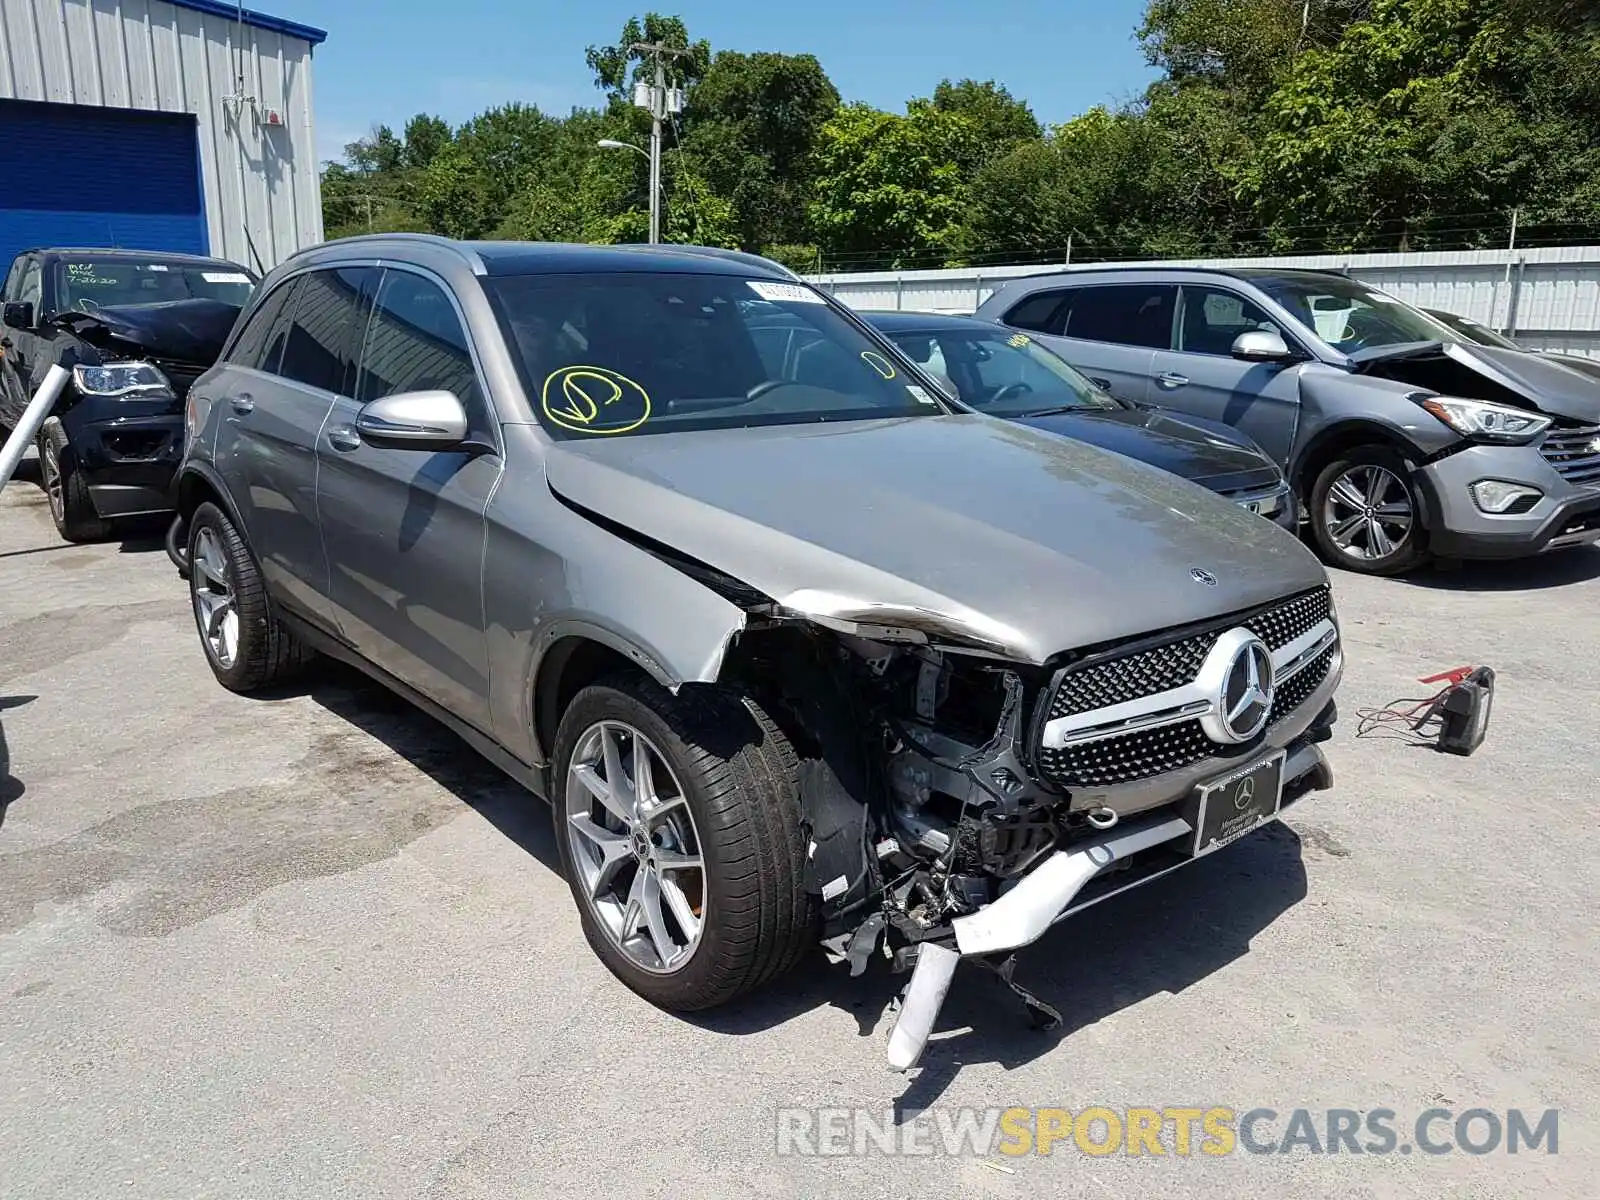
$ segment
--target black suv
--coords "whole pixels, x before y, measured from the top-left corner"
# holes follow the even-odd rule
[[[28,250],[16,257],[5,280],[0,338],[0,439],[10,434],[51,366],[62,365],[74,374],[38,434],[38,452],[53,519],[60,534],[72,542],[106,536],[114,519],[170,510],[169,489],[182,451],[183,404],[190,383],[212,364],[258,279],[248,269],[224,260],[146,251],[56,248]]]

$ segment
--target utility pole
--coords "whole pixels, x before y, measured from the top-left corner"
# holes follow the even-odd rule
[[[1512,315],[1515,310],[1515,298],[1511,290],[1511,278],[1520,210],[1520,206],[1514,206],[1511,213],[1511,222],[1504,276],[1504,283],[1507,295],[1505,319],[1501,327],[1502,331],[1506,336],[1510,336]]]
[[[653,62],[653,84],[636,84],[634,91],[633,105],[650,109],[652,123],[649,153],[649,243],[654,244],[661,242],[661,209],[662,189],[661,170],[662,124],[666,116],[682,110],[682,94],[675,89],[669,90],[666,85],[665,58],[670,55],[682,55],[688,53],[659,41],[652,43],[636,43],[629,46],[629,51],[650,57]]]

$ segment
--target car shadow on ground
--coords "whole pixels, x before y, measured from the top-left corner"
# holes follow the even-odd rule
[[[119,553],[146,553],[165,548],[165,533],[171,519],[168,514],[129,518],[116,522],[112,528],[113,535],[104,541],[117,543]],[[29,485],[39,493],[34,501],[42,506],[46,504],[37,458],[28,458],[19,463],[12,478],[5,486]],[[45,544],[9,551],[0,551],[0,560],[74,549],[77,544],[58,539]],[[52,528],[50,537],[57,538]]]
[[[1402,577],[1404,582],[1429,589],[1490,592],[1531,591],[1583,583],[1600,577],[1600,547],[1580,547],[1525,559],[1501,561],[1444,561]]]
[[[262,693],[265,700],[285,694],[304,694],[330,712],[382,742],[489,821],[500,832],[551,871],[561,872],[548,806],[466,744],[439,721],[353,667],[323,659],[308,682],[286,693]]]
[[[993,974],[973,964],[962,964],[921,1064],[896,1102],[897,1119],[905,1122],[936,1101],[966,1065],[991,1062],[1011,1070],[1052,1051],[1069,1052],[1072,1035],[1128,1007],[1164,993],[1179,993],[1249,953],[1252,938],[1307,895],[1300,838],[1286,825],[1276,824],[1184,870],[1091,908],[1054,929],[1019,955],[1014,980],[1062,1013],[1065,1024],[1046,1032],[1033,1026],[1021,1001]],[[826,1003],[842,1008],[856,1016],[859,1035],[883,1055],[894,1016],[889,1006],[909,977],[889,974],[879,958],[862,978],[851,979],[845,966],[830,967],[819,957],[794,976],[732,1008],[688,1017],[705,1028],[736,1035],[761,1032]]]
[[[1062,1029],[1041,1032],[1031,1024],[1022,1001],[991,973],[968,963],[958,973],[935,1035],[895,1109],[905,1121],[935,1102],[967,1064],[996,1063],[1010,1070],[1062,1047],[1072,1034],[1156,995],[1181,992],[1249,953],[1252,939],[1307,895],[1300,838],[1285,824],[1274,824],[1239,843],[1143,888],[1103,902],[1055,929],[1019,956],[1014,979],[1065,1015]],[[431,717],[351,667],[326,662],[307,685],[282,694],[302,694],[382,742],[466,803],[552,873],[561,871],[548,808]],[[847,967],[827,963],[819,948],[793,974],[726,1008],[680,1016],[706,1030],[731,1036],[760,1034],[823,1006],[837,1007],[855,1017],[858,1036],[883,1054],[893,1017],[889,1007],[910,976],[891,974],[877,955],[861,977],[851,978]]]
[[[7,812],[11,804],[23,795],[26,789],[24,784],[10,773],[10,752],[4,727],[4,713],[8,710],[20,707],[38,698],[32,695],[0,696],[0,826],[3,826]]]

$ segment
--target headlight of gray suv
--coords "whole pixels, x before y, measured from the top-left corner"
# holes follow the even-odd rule
[[[1552,423],[1551,418],[1516,407],[1471,399],[1446,396],[1435,396],[1416,399],[1420,406],[1461,435],[1504,444],[1525,444],[1544,432]]]
[[[81,393],[94,396],[135,398],[155,394],[171,394],[171,381],[157,368],[148,362],[119,362],[100,365],[77,365],[73,371],[75,385]]]

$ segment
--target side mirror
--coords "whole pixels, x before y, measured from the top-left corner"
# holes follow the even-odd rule
[[[19,330],[26,331],[34,329],[34,305],[29,301],[5,303],[0,318],[4,325]]]
[[[466,411],[460,400],[449,390],[428,390],[393,394],[370,402],[357,413],[355,424],[362,439],[374,446],[399,449],[442,450],[459,447],[468,437],[469,427]]]
[[[1286,362],[1292,360],[1295,356],[1279,333],[1268,330],[1252,330],[1239,334],[1232,344],[1231,357],[1251,362]]]

